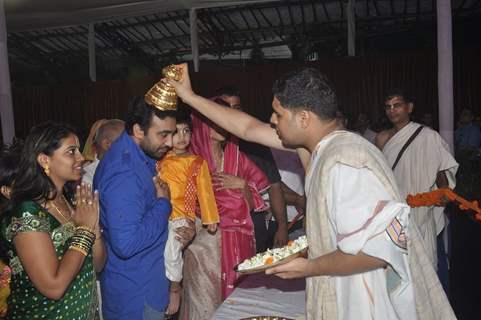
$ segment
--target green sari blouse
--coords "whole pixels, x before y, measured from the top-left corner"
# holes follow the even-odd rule
[[[68,249],[70,240],[75,231],[75,226],[72,222],[61,224],[44,208],[32,201],[27,201],[16,207],[3,218],[1,226],[2,238],[7,242],[8,252],[10,259],[10,266],[12,270],[11,281],[11,294],[8,301],[8,310],[7,319],[47,319],[86,320],[95,319],[97,312],[96,276],[94,271],[92,253],[87,256],[80,271],[69,286],[61,299],[55,300],[47,298],[38,291],[30,280],[21,263],[12,241],[17,234],[25,232],[44,232],[49,233],[56,251],[59,261]]]

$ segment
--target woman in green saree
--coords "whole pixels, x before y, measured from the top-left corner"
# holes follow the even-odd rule
[[[81,177],[83,158],[79,150],[79,141],[73,130],[69,127],[61,124],[46,123],[33,128],[26,140],[19,164],[19,172],[15,178],[12,190],[9,209],[2,219],[1,230],[2,236],[7,246],[12,271],[11,282],[11,293],[8,303],[7,319],[94,319],[97,313],[96,274],[103,268],[106,256],[99,225],[98,193],[92,193],[91,187],[86,185],[77,186],[73,198],[67,191],[68,182],[79,181]]]

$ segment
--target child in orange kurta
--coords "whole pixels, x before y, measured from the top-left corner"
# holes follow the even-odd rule
[[[207,162],[199,156],[189,153],[188,149],[190,142],[192,127],[189,115],[178,114],[177,119],[177,131],[173,138],[173,149],[161,160],[157,161],[157,169],[159,177],[169,185],[171,197],[172,211],[169,221],[169,233],[164,255],[166,275],[171,282],[170,299],[166,314],[175,314],[178,310],[180,302],[180,282],[182,278],[183,259],[182,254],[182,246],[175,236],[174,230],[187,224],[187,218],[195,222],[196,212],[200,212],[200,219],[210,232],[214,233],[220,220],[212,186],[211,179]]]

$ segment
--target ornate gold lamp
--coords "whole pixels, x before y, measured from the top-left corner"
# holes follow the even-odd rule
[[[174,87],[170,84],[159,81],[146,93],[145,98],[145,102],[163,111],[172,110],[177,110],[177,96]],[[162,69],[162,74],[164,78],[170,79],[178,81],[182,79],[182,70],[173,65],[170,65]]]

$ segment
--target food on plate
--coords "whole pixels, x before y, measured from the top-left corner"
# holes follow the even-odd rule
[[[265,252],[259,253],[251,258],[245,260],[236,267],[238,271],[253,269],[274,264],[292,255],[299,253],[303,251],[308,247],[307,238],[306,236],[302,236],[294,240],[289,242],[286,246],[279,248],[269,249]]]

